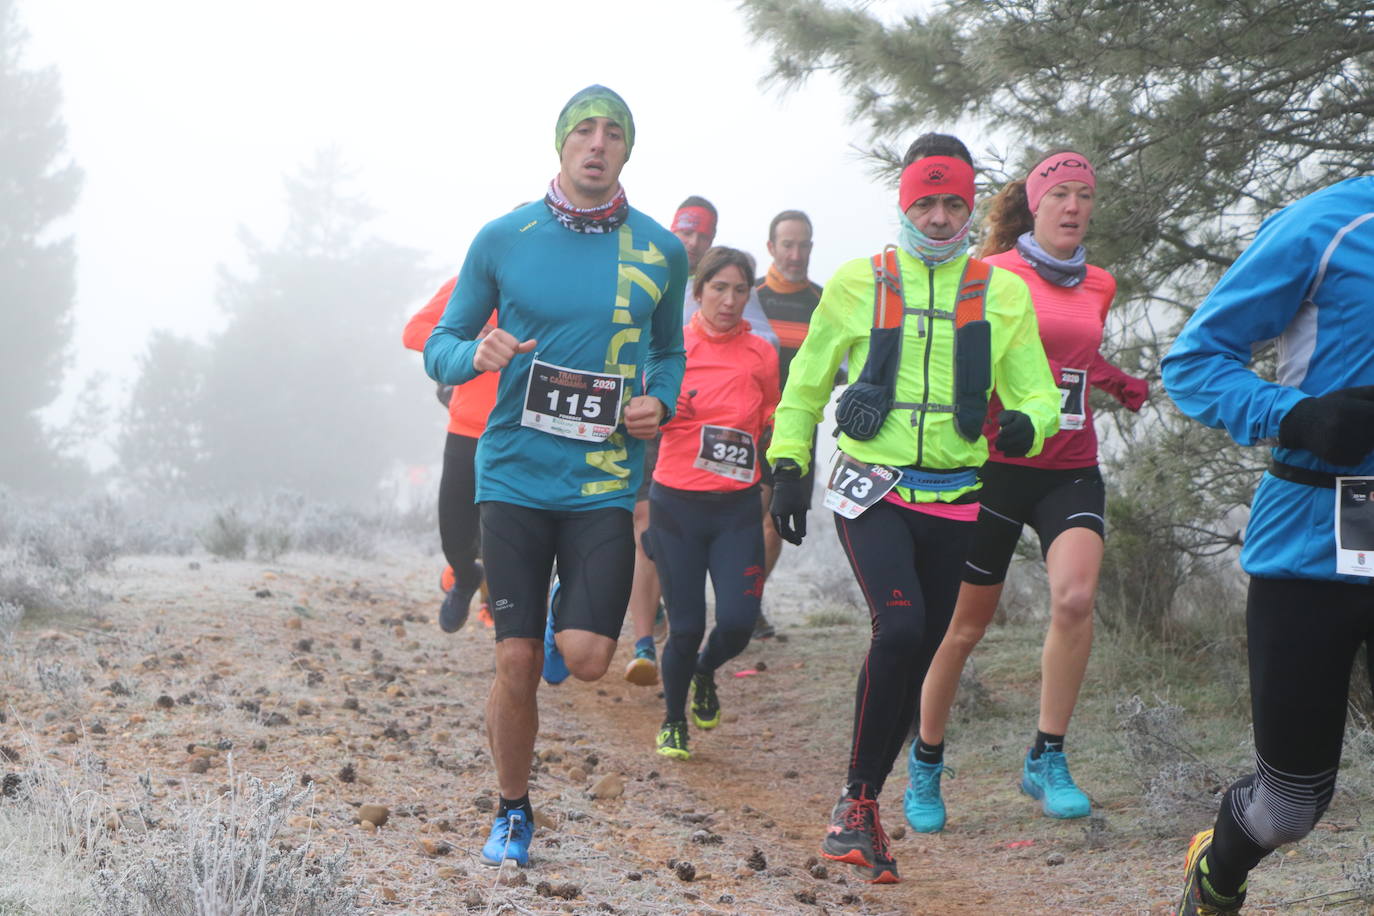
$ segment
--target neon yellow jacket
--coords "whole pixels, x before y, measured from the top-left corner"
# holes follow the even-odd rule
[[[786,387],[776,413],[774,436],[766,456],[770,462],[790,458],[805,470],[809,462],[813,432],[832,393],[833,378],[844,357],[848,356],[848,380],[857,380],[867,357],[874,312],[874,280],[870,258],[845,262],[826,285],[804,341],[792,363]],[[993,268],[985,300],[985,316],[991,327],[992,381],[1005,408],[1026,413],[1036,431],[1029,455],[1035,455],[1058,429],[1060,396],[1045,355],[1026,283],[1010,271]],[[899,249],[905,305],[901,355],[894,398],[896,404],[954,403],[954,321],[912,313],[916,310],[935,309],[952,312],[966,256],[931,270],[920,260]],[[958,434],[952,413],[893,407],[875,438],[859,441],[842,434],[838,444],[843,452],[863,462],[937,470],[980,467],[989,457],[986,438],[970,442]],[[950,501],[976,487],[940,492],[906,491],[902,494],[913,502]]]

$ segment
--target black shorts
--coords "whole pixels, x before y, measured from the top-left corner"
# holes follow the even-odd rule
[[[634,566],[633,516],[630,511],[614,507],[583,511],[544,510],[500,502],[481,503],[482,552],[496,640],[513,637],[543,639],[546,624],[550,575],[556,561],[561,586],[555,630],[584,629],[617,640],[629,600]]]
[[[1105,538],[1105,490],[1098,466],[1075,469],[1046,469],[988,461],[979,472],[983,485],[978,495],[981,505],[973,540],[963,571],[963,582],[979,585],[995,585],[1003,582],[1023,526],[1028,524],[1038,533],[1043,558],[1056,536],[1071,528],[1087,528]]]

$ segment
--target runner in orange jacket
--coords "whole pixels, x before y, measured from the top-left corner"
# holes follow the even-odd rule
[[[474,460],[478,439],[482,434],[496,397],[498,374],[482,373],[465,385],[439,387],[439,400],[448,406],[449,416],[438,500],[439,527],[442,549],[448,565],[441,577],[441,587],[445,594],[440,613],[440,625],[447,632],[455,632],[465,623],[472,597],[484,582],[479,559],[479,513],[475,501]],[[408,320],[401,339],[407,348],[422,352],[431,332],[441,317],[458,280],[454,277],[445,283],[424,307]],[[487,626],[493,625],[484,600],[479,616]]]

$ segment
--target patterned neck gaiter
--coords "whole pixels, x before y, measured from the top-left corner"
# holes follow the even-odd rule
[[[952,238],[939,240],[933,239],[921,232],[903,212],[899,210],[900,226],[898,241],[903,250],[924,262],[928,267],[933,268],[957,258],[966,252],[970,245],[969,235],[972,223],[971,217]]]
[[[579,208],[570,203],[562,192],[557,176],[554,176],[544,200],[553,216],[568,229],[582,233],[593,234],[609,233],[618,230],[628,217],[629,208],[623,186],[618,189],[616,195],[607,203],[598,207],[585,209]]]

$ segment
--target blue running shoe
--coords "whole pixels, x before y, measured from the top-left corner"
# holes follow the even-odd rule
[[[555,577],[550,592],[546,628],[544,636],[544,660],[542,674],[545,681],[551,685],[560,684],[569,677],[570,672],[556,645],[555,638],[555,618],[561,586],[560,581]]]
[[[913,741],[908,761],[909,785],[904,795],[904,812],[908,823],[914,831],[922,833],[936,833],[942,831],[946,823],[946,809],[941,792],[941,776],[946,772],[952,779],[956,774],[942,763],[932,764],[917,760],[915,756],[915,741]]]
[[[624,676],[627,681],[638,686],[651,686],[659,683],[659,674],[654,643],[652,637],[646,637],[636,643],[633,657],[627,666]]]
[[[491,833],[483,848],[481,858],[484,865],[498,868],[507,860],[513,861],[518,867],[527,867],[529,860],[529,848],[532,838],[533,826],[522,809],[513,809],[504,816],[497,816],[494,822]]]
[[[1023,766],[1022,791],[1033,798],[1041,801],[1044,814],[1054,818],[1067,819],[1089,816],[1091,807],[1089,799],[1076,785],[1068,770],[1066,755],[1061,751],[1044,751],[1038,760],[1032,760],[1028,750]]]

